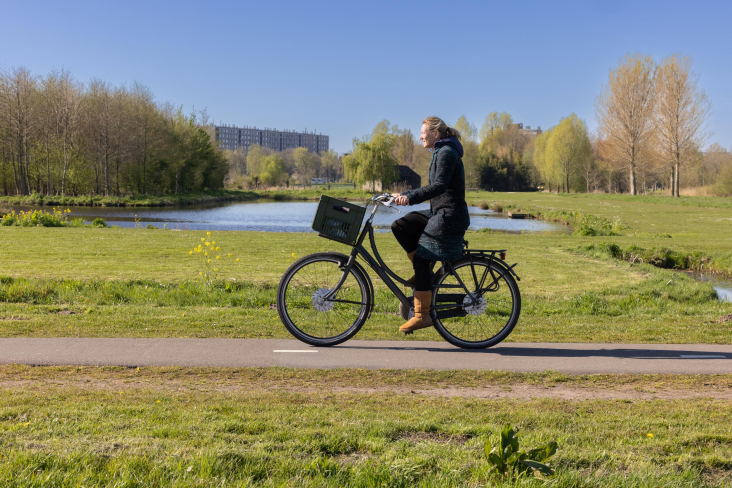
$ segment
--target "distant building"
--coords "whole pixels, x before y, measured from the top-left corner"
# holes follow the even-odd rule
[[[399,165],[398,168],[399,176],[398,180],[393,183],[393,185],[403,185],[410,189],[421,188],[421,177],[408,166],[404,165]],[[362,185],[363,190],[377,192],[385,191],[386,189],[381,180],[374,180],[376,181],[367,182]]]
[[[311,152],[320,154],[329,150],[329,136],[312,132],[278,131],[274,129],[261,129],[249,127],[240,128],[233,126],[215,126],[216,139],[222,149],[233,150],[243,147],[247,150],[252,145],[258,145],[278,151],[282,151],[291,148],[305,147]]]
[[[518,129],[520,133],[528,135],[540,135],[543,131],[539,125],[537,129],[533,129],[529,126],[524,127],[522,122],[517,124],[514,124]]]

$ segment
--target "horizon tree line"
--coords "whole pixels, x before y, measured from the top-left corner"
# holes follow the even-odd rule
[[[168,103],[157,103],[151,90],[136,82],[129,88],[94,79],[85,84],[78,81],[67,71],[54,71],[44,76],[35,76],[27,68],[19,67],[0,73],[0,193],[26,195],[34,192],[45,195],[82,195],[165,194],[223,188],[224,178],[228,171],[227,161],[203,125],[207,122]]]

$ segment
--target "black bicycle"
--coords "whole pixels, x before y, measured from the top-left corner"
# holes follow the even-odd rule
[[[398,276],[385,265],[377,250],[372,223],[377,210],[383,206],[397,209],[390,194],[372,197],[373,209],[361,230],[361,223],[367,208],[323,196],[312,226],[321,236],[351,245],[353,249],[349,256],[335,251],[311,254],[294,262],[281,278],[277,291],[277,308],[280,319],[291,334],[305,343],[317,346],[332,346],[348,340],[358,332],[373,311],[375,295],[372,282],[364,267],[357,259],[361,257],[373,270],[399,300],[402,316],[406,320],[413,315],[413,298],[405,295],[398,284],[411,288],[412,284]],[[487,348],[499,343],[509,335],[520,318],[521,300],[514,265],[509,266],[505,261],[506,250],[468,250],[468,242],[464,241],[463,256],[456,261],[444,262],[432,278],[433,300],[431,312],[435,328],[444,339],[457,347],[473,349]],[[368,235],[373,257],[364,246],[364,241]]]

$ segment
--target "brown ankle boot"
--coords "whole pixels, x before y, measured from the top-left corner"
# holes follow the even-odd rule
[[[414,291],[414,317],[412,318],[400,327],[399,331],[405,333],[411,333],[412,331],[432,326],[433,322],[430,313],[432,295],[432,291]]]

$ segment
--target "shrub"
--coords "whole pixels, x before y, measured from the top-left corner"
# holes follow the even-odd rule
[[[91,226],[94,227],[99,227],[103,228],[108,226],[107,225],[105,221],[101,218],[97,218],[92,222]]]

